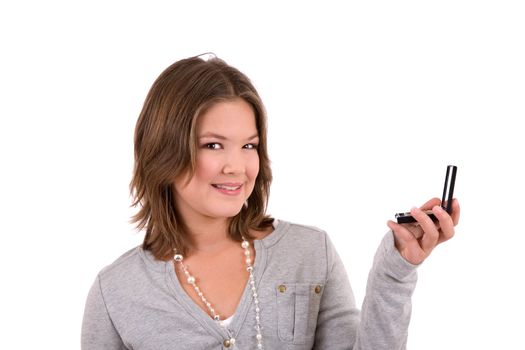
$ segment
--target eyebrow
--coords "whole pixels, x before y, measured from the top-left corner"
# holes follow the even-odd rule
[[[201,135],[198,137],[199,139],[206,138],[216,138],[222,140],[227,140],[227,137],[226,137],[222,135],[210,132],[208,132]],[[247,138],[248,141],[250,141],[259,137],[258,133]]]

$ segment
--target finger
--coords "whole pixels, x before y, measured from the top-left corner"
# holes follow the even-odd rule
[[[455,227],[459,222],[460,214],[460,208],[459,202],[457,199],[453,199],[452,206],[452,212],[451,216]]]
[[[417,220],[424,232],[424,233],[420,241],[421,243],[421,247],[428,256],[438,243],[439,237],[439,231],[434,223],[427,214],[420,209],[414,207],[411,211],[412,216]]]
[[[423,236],[424,232],[419,223],[414,223],[416,224],[412,224],[404,225],[413,235],[416,239],[420,239]]]
[[[433,213],[438,220],[438,226],[439,224],[438,232],[440,232],[438,240],[438,244],[448,240],[453,237],[455,232],[453,218],[440,206],[435,206],[432,210]]]
[[[421,263],[427,256],[420,246],[418,241],[409,230],[406,229],[405,225],[401,225],[389,220],[386,225],[392,230],[395,238],[395,245],[397,249],[403,258],[412,264],[417,265]]]
[[[429,210],[435,206],[437,205],[441,205],[441,200],[438,198],[436,197],[429,200],[419,208],[422,210]]]
[[[405,227],[390,220],[387,222],[387,226],[391,229],[401,245],[405,246],[416,239],[414,235]]]

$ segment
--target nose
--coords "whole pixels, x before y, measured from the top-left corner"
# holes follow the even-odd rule
[[[243,174],[245,171],[245,158],[241,150],[232,150],[226,154],[223,169],[223,173],[228,174]]]

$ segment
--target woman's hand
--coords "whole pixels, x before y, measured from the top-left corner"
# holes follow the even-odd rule
[[[422,263],[431,253],[434,248],[439,244],[448,240],[454,236],[454,228],[458,223],[460,215],[460,209],[458,201],[455,198],[452,203],[452,213],[450,216],[441,206],[441,200],[437,198],[433,198],[426,203],[420,208],[414,208],[409,212],[418,222],[411,224],[399,224],[389,220],[387,224],[389,228],[393,231],[395,239],[395,246],[402,256],[409,262],[415,265]],[[438,220],[434,223],[424,211],[431,210]]]

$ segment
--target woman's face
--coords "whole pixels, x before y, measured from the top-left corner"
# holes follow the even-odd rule
[[[244,203],[252,192],[259,169],[259,159],[257,147],[259,141],[254,112],[249,104],[240,98],[228,101],[220,102],[214,105],[198,118],[196,127],[197,147],[195,172],[188,183],[188,176],[183,176],[176,180],[174,185],[176,206],[184,221],[189,224],[194,220],[200,220],[212,218],[227,218],[232,217],[239,213]]]

